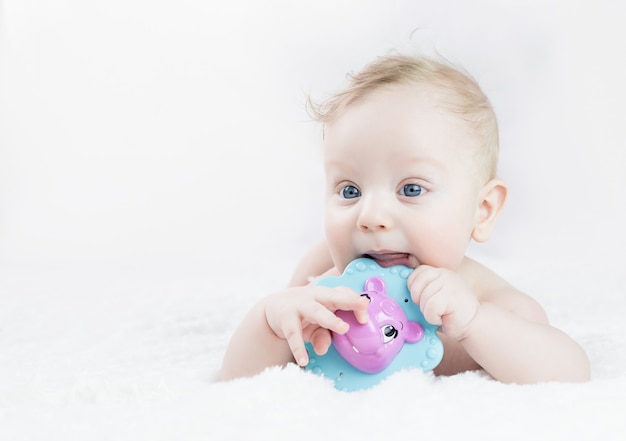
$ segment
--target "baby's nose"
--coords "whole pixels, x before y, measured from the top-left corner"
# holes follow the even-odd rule
[[[369,201],[364,201],[363,207],[358,218],[357,223],[359,230],[366,232],[375,232],[386,231],[393,227],[393,219],[384,203],[371,200]]]
[[[359,223],[359,229],[362,231],[373,231],[371,232],[378,231],[384,231],[388,229],[388,227],[384,224],[378,224]]]

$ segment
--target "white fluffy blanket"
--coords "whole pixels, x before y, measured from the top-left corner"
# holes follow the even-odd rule
[[[540,299],[556,324],[583,344],[593,364],[593,380],[585,384],[541,384],[526,386],[501,384],[477,372],[442,378],[416,371],[400,372],[370,390],[349,393],[336,391],[329,382],[292,366],[285,369],[273,368],[255,377],[219,384],[213,380],[230,334],[247,309],[263,293],[280,287],[280,280],[253,268],[245,277],[221,265],[176,270],[77,266],[22,266],[5,264],[0,267],[0,438],[4,440],[210,440],[233,439],[423,439],[454,440],[465,437],[501,440],[623,440],[626,433],[626,323],[623,318],[626,303],[623,275],[598,285],[586,275],[578,287],[566,286],[567,292],[555,292]],[[288,272],[289,264],[275,267]],[[539,281],[526,279],[529,286]]]

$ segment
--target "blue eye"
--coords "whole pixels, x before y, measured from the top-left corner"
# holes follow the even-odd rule
[[[417,184],[405,184],[401,191],[402,195],[409,197],[415,197],[420,195],[426,192],[426,190],[419,185]]]
[[[361,193],[359,189],[352,185],[347,185],[341,190],[341,194],[343,198],[347,199],[351,199],[356,198],[361,196]]]

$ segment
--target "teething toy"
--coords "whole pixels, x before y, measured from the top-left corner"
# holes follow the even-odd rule
[[[365,325],[357,322],[352,311],[336,311],[336,315],[348,323],[351,327],[345,335],[332,333],[332,344],[327,353],[322,356],[315,354],[310,343],[306,343],[309,354],[309,364],[304,368],[333,380],[335,387],[340,390],[351,391],[370,387],[398,370],[418,367],[425,371],[433,370],[443,358],[443,345],[436,333],[437,326],[429,324],[424,318],[418,306],[412,302],[407,285],[407,279],[412,270],[405,266],[398,265],[387,268],[382,267],[370,258],[359,258],[350,263],[341,276],[321,278],[316,284],[330,287],[345,286],[353,289],[370,300],[370,304],[368,308],[369,320]]]
[[[386,288],[382,278],[374,276],[367,279],[365,283],[365,291],[360,295],[366,297],[371,301],[368,308],[369,320],[366,324],[358,323],[353,313],[349,311],[337,311],[336,315],[346,321],[350,326],[349,332],[345,334],[333,334],[332,341],[337,351],[349,364],[363,372],[372,374],[380,372],[389,365],[400,351],[405,341],[409,343],[416,343],[424,337],[424,330],[419,323],[408,320],[401,306],[385,293]]]

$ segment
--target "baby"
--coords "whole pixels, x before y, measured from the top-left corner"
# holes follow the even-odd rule
[[[224,380],[257,374],[267,367],[295,361],[300,367],[309,363],[304,341],[310,341],[316,354],[325,354],[331,343],[331,332],[346,333],[349,325],[333,313],[338,310],[352,311],[360,323],[368,322],[367,300],[348,288],[327,288],[310,283],[312,276],[340,275],[350,261],[368,256],[382,266],[405,265],[414,269],[407,281],[411,296],[429,323],[440,326],[439,334],[444,344],[444,358],[434,371],[438,375],[451,375],[470,370],[483,369],[499,382],[530,383],[549,381],[587,381],[591,375],[587,355],[572,338],[550,325],[542,306],[481,264],[465,256],[469,241],[486,242],[507,198],[507,185],[496,176],[498,153],[498,131],[495,115],[487,98],[471,77],[447,63],[428,58],[397,55],[378,58],[353,77],[348,87],[320,106],[310,105],[317,121],[323,123],[323,149],[326,189],[325,240],[308,253],[297,268],[288,288],[263,298],[249,312],[231,338],[219,377]]]

